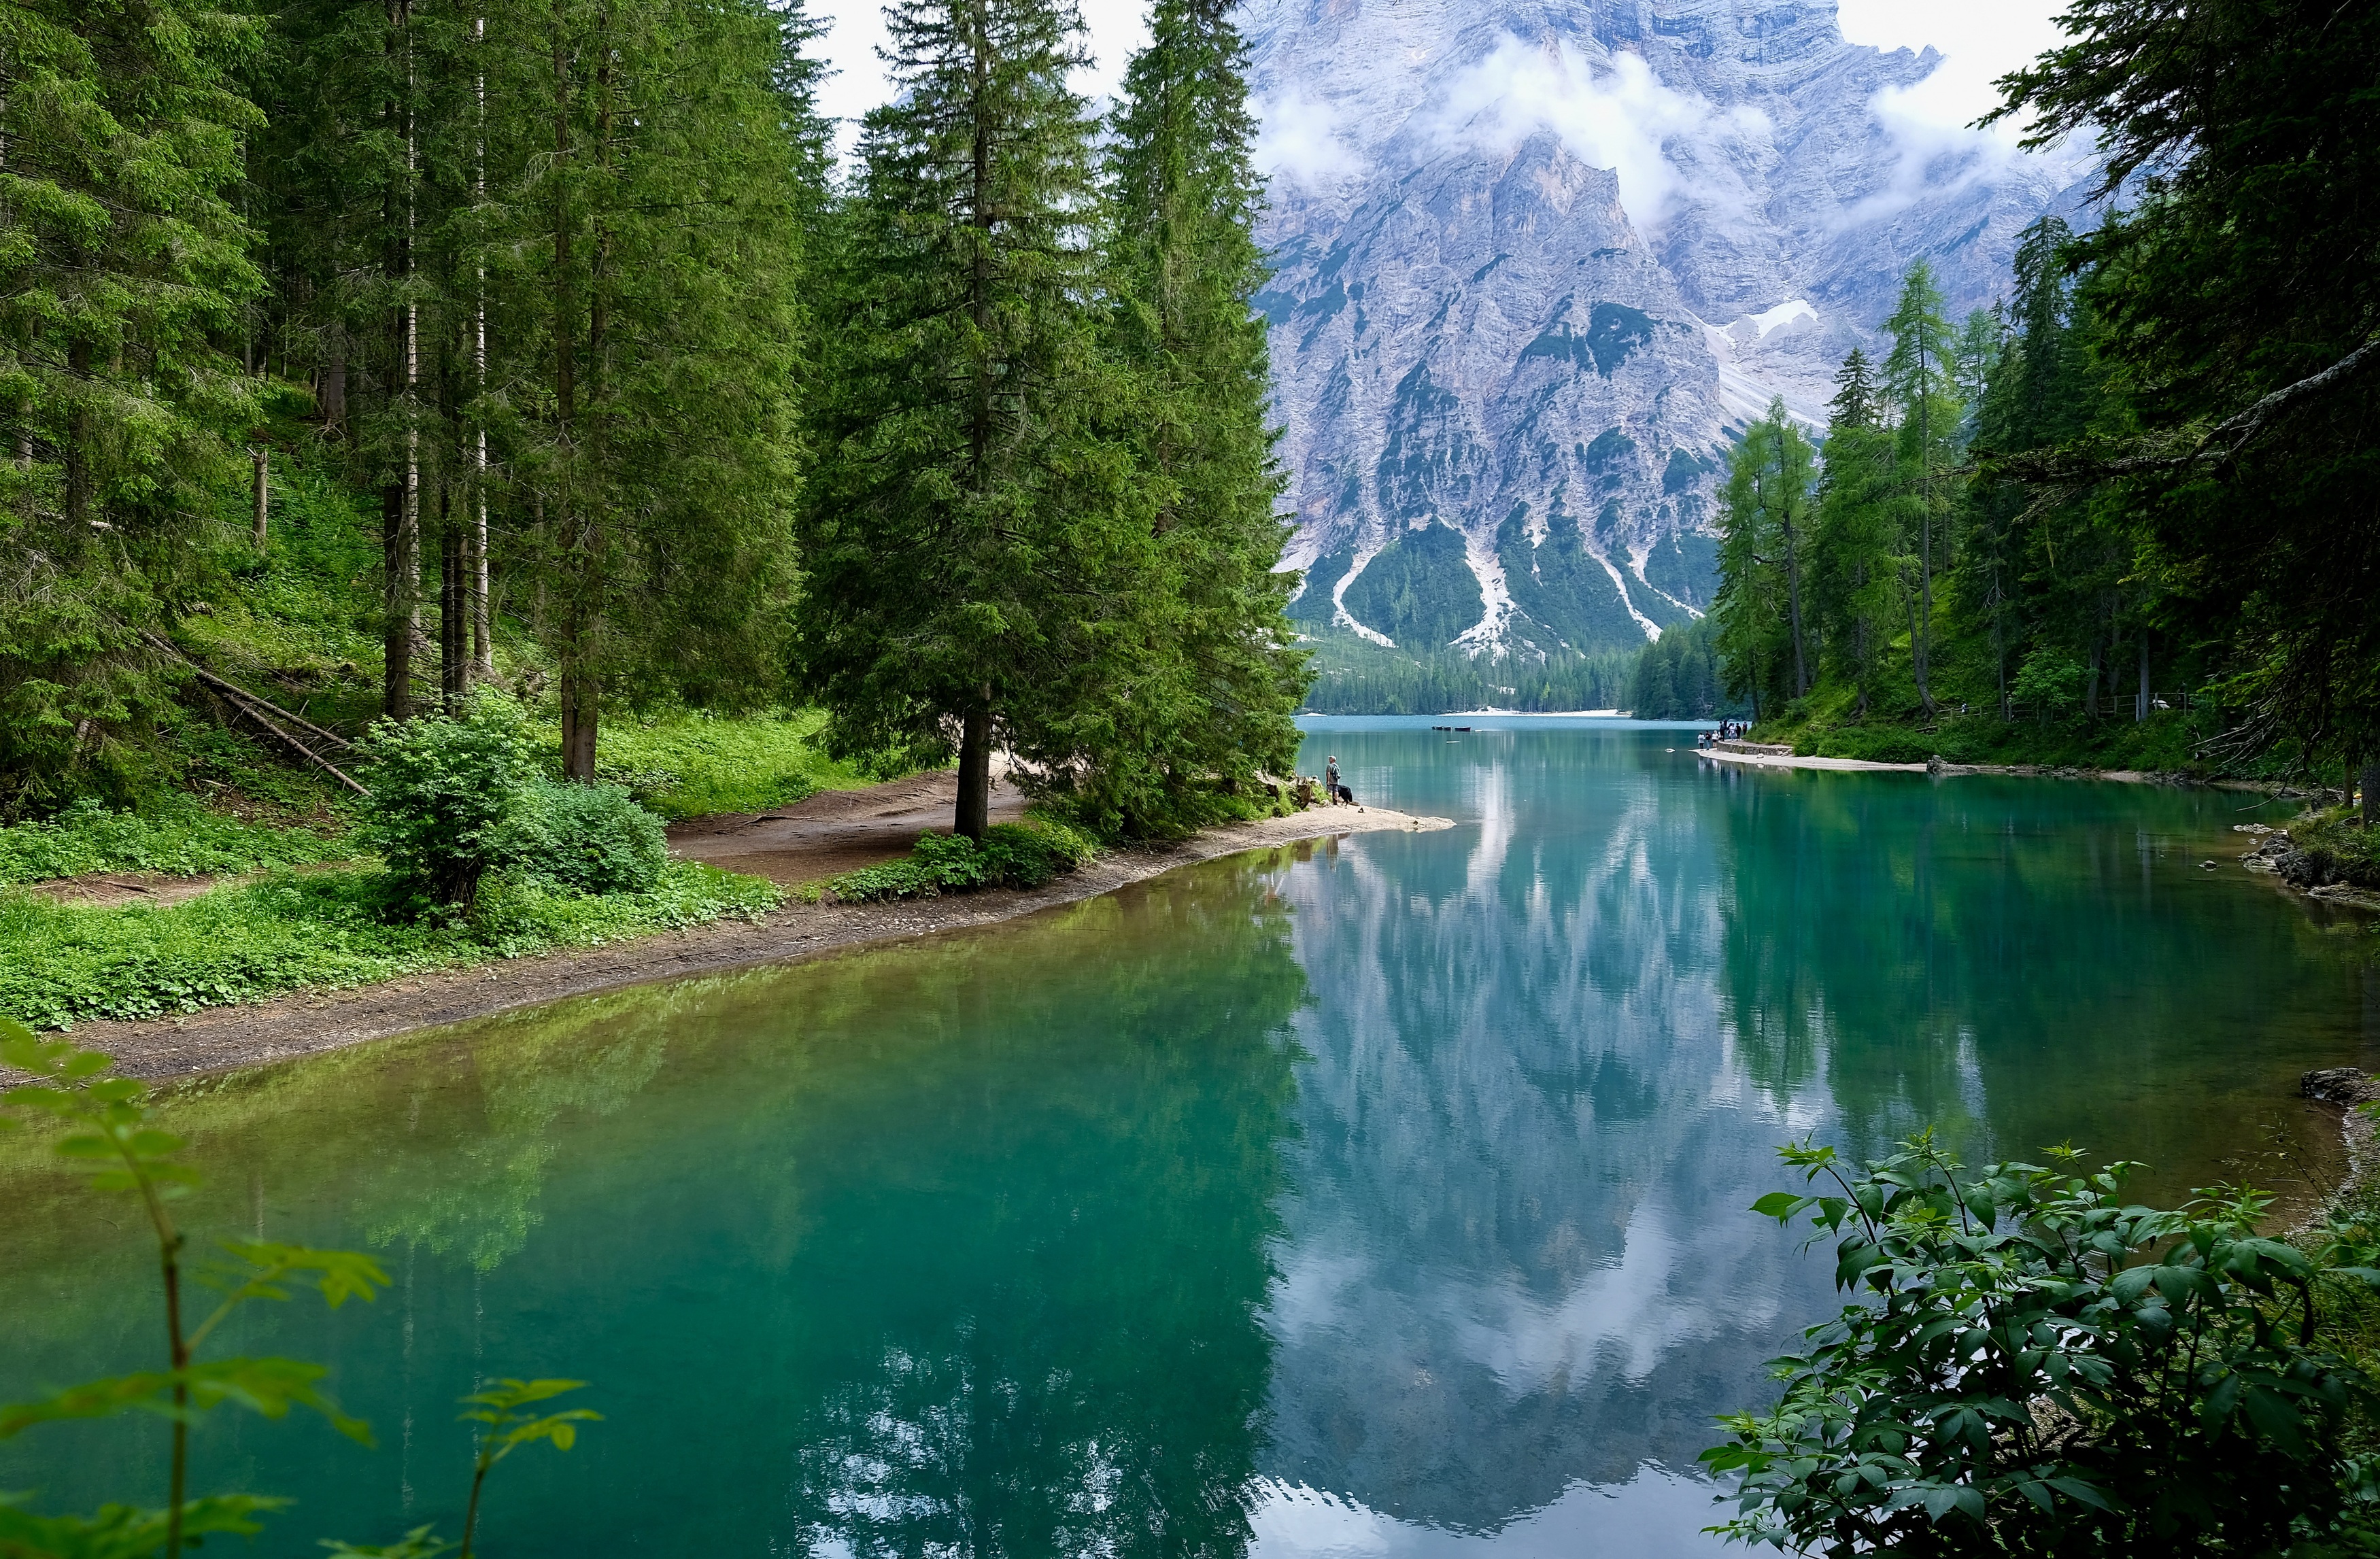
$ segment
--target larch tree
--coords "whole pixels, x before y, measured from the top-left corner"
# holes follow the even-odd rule
[[[1728,476],[1719,494],[1720,583],[1713,611],[1720,620],[1718,640],[1734,676],[1734,691],[1776,704],[1804,695],[1812,684],[1813,661],[1804,615],[1804,575],[1812,538],[1812,501],[1816,479],[1815,452],[1779,398],[1763,417],[1752,424],[1730,455]]]
[[[1093,124],[1065,76],[1083,57],[1079,16],[1056,0],[910,0],[889,13],[896,101],[867,116],[860,172],[842,224],[817,430],[818,456],[800,513],[806,593],[798,622],[798,663],[808,689],[828,709],[831,749],[926,764],[959,755],[956,830],[979,840],[988,827],[992,745],[1003,740],[1034,776],[1075,768],[1101,746],[1081,731],[1086,686],[1141,654],[1135,598],[1155,577],[1156,491],[1139,477],[1131,446],[1104,424],[1130,385],[1100,344]]]
[[[1957,348],[1944,311],[1944,301],[1928,263],[1921,260],[1908,271],[1895,310],[1884,325],[1893,343],[1883,367],[1883,384],[1898,422],[1897,450],[1905,524],[1913,542],[1913,578],[1906,594],[1913,681],[1925,715],[1930,719],[1937,709],[1930,682],[1937,550],[1947,552],[1950,544],[1949,479],[1957,464],[1962,411],[1956,383]]]

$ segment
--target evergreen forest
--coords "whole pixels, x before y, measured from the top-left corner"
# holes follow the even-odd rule
[[[1877,358],[1849,354],[1823,429],[1774,405],[1733,450],[1721,495],[1721,585],[1714,613],[1727,690],[1753,704],[1765,734],[1822,752],[1909,761],[1935,753],[2204,770],[2259,768],[2353,784],[2380,767],[2380,441],[2372,432],[2380,406],[2380,293],[2374,284],[2373,8],[2209,4],[2138,6],[2083,0],[2066,14],[2070,42],[2005,81],[2003,115],[2025,115],[2031,142],[2097,139],[2100,203],[2086,229],[2046,215],[2024,231],[2002,302],[1955,321],[1923,260],[1907,272]]]
[[[960,760],[959,831],[980,840],[994,746],[1028,790],[1100,834],[1170,834],[1197,826],[1258,774],[1289,769],[1305,669],[1287,625],[1262,324],[1248,304],[1265,272],[1249,228],[1260,200],[1238,35],[1211,0],[1160,0],[1115,109],[1102,119],[1066,82],[1086,52],[1079,17],[1055,0],[913,0],[892,12],[894,100],[866,117],[856,166],[840,172],[814,99],[816,23],[774,0],[11,0],[0,15],[0,821],[192,789],[211,722],[319,773],[372,722],[461,716],[490,687],[523,699],[556,777],[595,780],[605,724],[660,712],[824,711],[806,738],[821,760],[885,774]]]

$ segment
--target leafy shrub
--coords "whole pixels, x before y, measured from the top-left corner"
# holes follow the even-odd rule
[[[212,812],[192,798],[172,796],[137,811],[113,810],[95,800],[83,800],[52,819],[0,828],[0,884],[27,882],[100,872],[139,871],[175,876],[238,872],[343,859],[355,853],[352,841],[280,824],[249,823]]]
[[[908,857],[830,878],[824,888],[844,901],[867,901],[966,891],[988,887],[1038,888],[1080,865],[1096,854],[1096,847],[1086,834],[1054,819],[1037,817],[1026,823],[993,825],[980,846],[962,836],[930,833],[920,836]]]
[[[394,878],[409,891],[442,904],[468,904],[482,876],[504,858],[509,840],[528,804],[533,765],[523,719],[513,701],[494,692],[482,692],[458,719],[434,715],[403,722],[381,721],[372,726],[362,745],[367,760],[365,781],[373,792],[365,809],[361,837],[382,856]]]
[[[2070,655],[2056,647],[2046,645],[2036,647],[2027,656],[2010,685],[2010,693],[2014,702],[2037,711],[2042,721],[2070,719],[2079,711],[2086,685],[2086,670]]]
[[[2258,1233],[2271,1199],[2237,1187],[2202,1192],[2181,1210],[2159,1211],[2121,1201],[2126,1164],[2084,1173],[2070,1149],[2055,1152],[2051,1167],[2003,1163],[1971,1173],[1926,1134],[1887,1159],[1854,1167],[1807,1143],[1782,1150],[1819,1194],[1771,1193],[1754,1209],[1786,1225],[1806,1211],[1816,1239],[1834,1240],[1837,1287],[1858,1296],[1835,1320],[1808,1331],[1809,1351],[1775,1361],[1784,1398],[1771,1413],[1725,1419],[1733,1439],[1702,1456],[1714,1471],[1740,1474],[1730,1536],[1807,1553],[1934,1555],[2295,1553],[2368,1525],[2367,1480],[2342,1450],[2342,1429],[2375,1404],[2374,1381],[2324,1334],[2342,1309],[2370,1310],[2380,1275],[2358,1240],[2325,1239],[2312,1253]]]
[[[626,789],[614,785],[591,785],[540,780],[530,783],[525,804],[506,835],[501,854],[516,874],[591,894],[649,891],[658,882],[669,857],[662,821],[638,804]]]

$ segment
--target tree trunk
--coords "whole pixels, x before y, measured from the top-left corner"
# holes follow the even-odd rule
[[[2085,707],[2086,719],[2096,719],[2096,702],[2103,669],[2103,646],[2095,638],[2091,647]]]
[[[441,584],[440,598],[440,652],[442,693],[448,713],[458,713],[470,687],[469,633],[464,531],[452,509],[451,484],[442,481],[439,491]]]
[[[407,526],[410,509],[404,482],[386,483],[382,489],[383,597],[383,715],[395,720],[411,718],[411,663],[419,615],[419,575],[418,534]]]
[[[252,547],[261,554],[267,550],[268,540],[269,487],[269,459],[266,446],[259,445],[252,451],[253,475]]]
[[[2150,708],[2152,697],[2150,641],[2147,630],[2143,626],[2139,633],[2139,684],[2136,701],[2136,723],[2144,722]]]
[[[2366,832],[2380,827],[2380,755],[2367,756],[2361,769],[2360,784],[2362,795],[2360,815]]]
[[[1806,696],[1810,687],[1799,584],[1798,550],[1789,510],[1780,509],[1780,521],[1789,589],[1789,605],[1793,643],[1796,698]]]
[[[990,689],[984,689],[983,702],[965,712],[959,757],[957,796],[953,828],[957,834],[980,842],[987,833],[990,790]]]
[[[595,780],[599,708],[598,690],[583,661],[574,656],[565,660],[561,676],[560,696],[565,774],[571,780],[591,784]]]

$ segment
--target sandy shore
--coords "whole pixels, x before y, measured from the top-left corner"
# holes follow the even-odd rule
[[[1176,845],[1113,851],[1039,890],[1002,890],[874,904],[787,904],[757,922],[727,921],[594,949],[567,951],[338,991],[300,991],[256,1005],[213,1009],[179,1019],[82,1024],[71,1031],[77,1043],[113,1054],[127,1075],[161,1082],[310,1055],[423,1028],[590,992],[754,964],[794,961],[844,949],[994,923],[1115,889],[1188,864],[1293,842],[1382,830],[1426,831],[1451,828],[1451,820],[1335,805],[1210,829]],[[679,853],[788,883],[809,880],[899,854],[921,828],[948,818],[943,775],[832,795],[744,821],[714,817],[673,832]],[[1022,803],[1010,794],[994,813],[1013,815]]]

